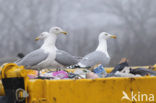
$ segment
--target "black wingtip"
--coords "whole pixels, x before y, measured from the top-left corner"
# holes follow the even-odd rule
[[[77,65],[72,65],[67,67],[67,68],[72,69],[76,68],[80,68],[80,66],[76,64]]]

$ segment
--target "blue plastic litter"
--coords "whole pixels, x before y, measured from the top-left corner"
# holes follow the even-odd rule
[[[106,75],[107,74],[103,66],[104,65],[100,65],[94,69],[93,72],[95,73],[100,77],[102,77]]]

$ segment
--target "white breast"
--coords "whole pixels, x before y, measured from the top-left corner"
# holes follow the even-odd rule
[[[40,66],[44,67],[44,68],[48,67],[59,68],[57,67],[61,67],[63,66],[55,61],[56,55],[56,48],[44,48],[44,52],[49,54],[48,55],[48,56],[45,60],[38,64]]]

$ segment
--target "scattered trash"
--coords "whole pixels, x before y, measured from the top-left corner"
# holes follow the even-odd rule
[[[129,66],[128,61],[126,58],[122,58],[119,64],[115,66],[115,67],[112,71],[111,73],[116,73],[114,72],[120,71],[124,69],[124,67],[128,67]]]
[[[39,71],[33,70],[26,70],[27,74],[30,79],[34,79],[37,78],[38,72]]]
[[[125,73],[117,71],[117,72],[114,74],[119,76],[122,77],[141,77],[141,75],[136,75],[129,73]]]
[[[134,74],[134,75],[138,74],[142,76],[151,75],[152,76],[156,76],[156,71],[154,71],[150,69],[141,68],[131,69],[130,67],[130,73]]]
[[[104,69],[103,65],[99,64],[95,69],[93,69],[94,74],[95,73],[101,78],[105,77],[107,73],[106,72]]]
[[[86,78],[86,74],[90,72],[90,71],[86,69],[87,70],[77,69],[74,71],[74,74],[78,75],[83,78]]]
[[[68,78],[73,78],[77,76],[77,75],[73,73],[69,73],[68,76]]]
[[[156,71],[154,71],[156,65],[152,66],[149,66],[149,68],[133,68],[129,67],[128,60],[126,58],[122,58],[118,65],[116,65],[114,69],[109,73],[108,74],[102,64],[98,64],[88,69],[89,68],[84,69],[86,68],[80,69],[82,68],[70,69],[42,69],[40,72],[40,77],[38,77],[38,71],[32,70],[33,71],[28,70],[28,77],[31,79],[39,78],[48,79],[60,80],[61,79],[93,79],[100,78],[117,77],[134,77],[149,76],[156,76]]]
[[[61,79],[68,78],[68,73],[62,70],[61,71],[53,72],[52,75],[53,77]]]
[[[87,80],[88,79],[95,79],[100,77],[96,74],[92,72],[88,73],[86,75]]]

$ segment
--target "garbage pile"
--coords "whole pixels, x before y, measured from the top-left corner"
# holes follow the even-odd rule
[[[39,72],[39,76],[38,73],[38,71],[34,71],[34,73],[30,72],[32,73],[28,75],[31,79],[35,78],[52,79],[56,80],[63,79],[93,79],[100,78],[117,77],[133,77],[150,76],[156,76],[156,71],[152,70],[154,68],[150,67],[149,69],[145,68],[133,68],[129,67],[128,60],[125,58],[123,58],[118,65],[115,66],[113,70],[109,73],[108,74],[102,64],[99,64],[92,67],[88,69],[83,69],[79,68],[75,69],[44,69]]]
[[[52,79],[56,80],[63,79],[92,79],[101,78],[105,77],[107,73],[106,72],[104,68],[101,64],[97,65],[96,67],[89,69],[79,69],[81,68],[73,69],[44,69],[39,72],[39,76],[38,73],[38,71],[34,71],[32,74],[32,72],[28,75],[30,79],[31,78],[39,78]]]

